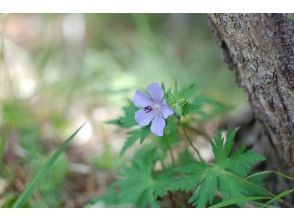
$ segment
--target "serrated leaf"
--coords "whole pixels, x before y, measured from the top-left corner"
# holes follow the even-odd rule
[[[192,95],[196,93],[196,88],[197,88],[195,83],[193,83],[188,86],[181,89],[178,93],[179,98],[186,99],[192,98],[191,97]]]
[[[143,129],[142,127],[140,139],[140,144],[143,144],[144,140],[147,138],[150,133],[150,131],[149,127],[144,127]]]
[[[185,115],[193,113],[197,111],[198,107],[187,101],[182,107],[182,115]]]
[[[227,132],[226,137],[223,137],[220,131],[218,131],[216,136],[212,142],[213,153],[216,159],[214,164],[209,164],[197,162],[182,167],[176,170],[180,173],[171,181],[170,190],[192,190],[193,193],[189,200],[189,202],[198,207],[206,207],[209,203],[211,205],[218,191],[222,197],[222,200],[226,200],[251,196],[264,196],[269,194],[263,187],[252,182],[246,178],[249,172],[256,163],[264,159],[261,155],[257,154],[250,150],[246,152],[245,147],[239,148],[236,152],[232,154],[233,140],[235,136],[236,130],[232,129]],[[242,206],[245,204],[240,202],[238,205]]]
[[[195,83],[193,83],[186,87],[181,88],[183,89],[178,90],[176,86],[175,87],[173,91],[168,91],[166,94],[166,98],[168,102],[173,108],[175,112],[176,115],[180,116],[186,114],[187,114],[193,110],[194,110],[194,107],[189,100],[190,100],[192,96],[196,93],[196,87]]]
[[[135,118],[135,113],[138,109],[132,104],[123,108],[124,114],[122,117],[120,117],[117,119],[107,121],[108,124],[113,124],[123,128],[129,128],[138,124],[136,123]]]
[[[215,174],[214,172],[209,169],[206,169],[205,175],[203,177],[202,176],[203,180],[197,189],[192,195],[188,201],[199,208],[204,207],[206,207],[206,205],[209,201],[211,203],[217,191],[217,186],[218,178]]]
[[[179,167],[175,171],[177,177],[173,179],[170,183],[169,188],[169,190],[175,191],[180,190],[191,190],[196,188],[197,186],[201,181],[207,166],[206,164],[198,162],[194,162],[187,165]]]
[[[246,176],[255,164],[266,159],[260,154],[255,153],[251,150],[246,151],[246,145],[239,146],[236,151],[232,154],[233,143],[236,133],[237,129],[229,129],[227,133],[225,139],[222,135],[220,131],[218,131],[216,136],[211,143],[213,151],[215,158],[216,164],[225,168],[240,176]]]
[[[121,190],[119,195],[120,199],[120,203],[125,204],[132,204],[137,207],[149,207],[147,206],[155,207],[159,207],[159,202],[158,204],[157,198],[165,194],[167,190],[168,181],[171,173],[167,170],[163,172],[154,172],[153,169],[155,162],[156,152],[156,148],[150,148],[144,156],[138,157],[132,162],[131,166],[125,167],[122,172],[121,175],[122,178],[117,182]],[[144,158],[148,158],[148,160],[141,160]],[[129,190],[131,186],[131,191]]]
[[[234,154],[223,163],[224,167],[234,173],[240,176],[244,176],[248,175],[248,174],[254,165],[266,159],[261,155],[254,152],[252,151],[254,150],[249,150],[240,154]]]
[[[146,138],[150,133],[150,131],[148,127],[143,127],[143,128],[136,130],[130,131],[126,140],[120,153],[121,157],[137,140],[140,140],[140,144],[142,144]]]
[[[211,143],[213,150],[213,151],[215,158],[217,164],[220,164],[224,162],[228,157],[232,149],[233,145],[233,141],[236,134],[236,130],[234,129],[229,129],[229,130],[226,135],[226,136],[225,140],[221,133],[221,131],[218,131],[216,136],[215,138]]]

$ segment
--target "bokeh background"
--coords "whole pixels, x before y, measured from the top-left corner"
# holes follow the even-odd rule
[[[115,177],[115,173],[126,159],[118,156],[127,132],[104,122],[118,117],[122,112],[122,108],[138,88],[143,88],[151,82],[164,82],[166,86],[173,86],[175,82],[179,85],[187,85],[194,81],[204,94],[228,106],[223,114],[208,123],[213,127],[217,127],[221,121],[243,110],[247,104],[244,94],[236,85],[233,73],[221,61],[218,46],[210,29],[206,15],[202,14],[25,14],[1,14],[0,19],[0,205],[14,201],[17,195],[24,190],[25,185],[61,142],[86,120],[86,125],[75,138],[66,152],[54,165],[46,179],[38,187],[29,205],[33,207],[85,207],[94,198],[102,194]]]

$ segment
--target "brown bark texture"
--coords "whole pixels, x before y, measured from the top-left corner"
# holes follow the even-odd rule
[[[294,177],[294,21],[286,14],[209,14],[210,23],[221,47],[223,60],[235,71],[238,84],[245,90],[256,119],[260,121],[263,129],[268,141],[262,143],[262,151],[265,155],[267,159],[267,168],[281,171],[293,177]],[[278,187],[277,191],[281,190],[287,186],[293,186],[293,182],[288,182],[283,180],[282,186]]]

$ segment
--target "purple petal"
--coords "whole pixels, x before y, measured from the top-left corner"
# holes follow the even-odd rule
[[[154,111],[146,112],[142,109],[140,110],[138,110],[135,114],[135,119],[137,123],[141,126],[145,126],[149,124],[154,117]]]
[[[167,103],[166,100],[163,100],[161,106],[161,112],[163,116],[165,119],[167,118],[174,113],[174,112]]]
[[[151,129],[152,133],[158,136],[163,136],[163,130],[165,126],[165,121],[160,113],[158,113],[158,115],[157,113],[152,121]]]
[[[141,108],[152,105],[152,101],[149,96],[145,93],[144,93],[141,91],[137,90],[132,100],[135,106],[139,107],[143,107]]]
[[[151,97],[154,101],[160,103],[164,96],[164,92],[160,85],[158,84],[160,83],[155,82],[153,83],[151,83],[147,88],[147,90]]]

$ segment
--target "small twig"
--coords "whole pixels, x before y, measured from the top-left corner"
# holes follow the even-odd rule
[[[188,135],[184,127],[182,125],[183,131],[183,132],[188,141],[191,146],[195,151],[197,154],[197,155],[202,162],[205,162],[203,158],[201,157],[200,153],[197,148],[196,148],[191,140]]]

